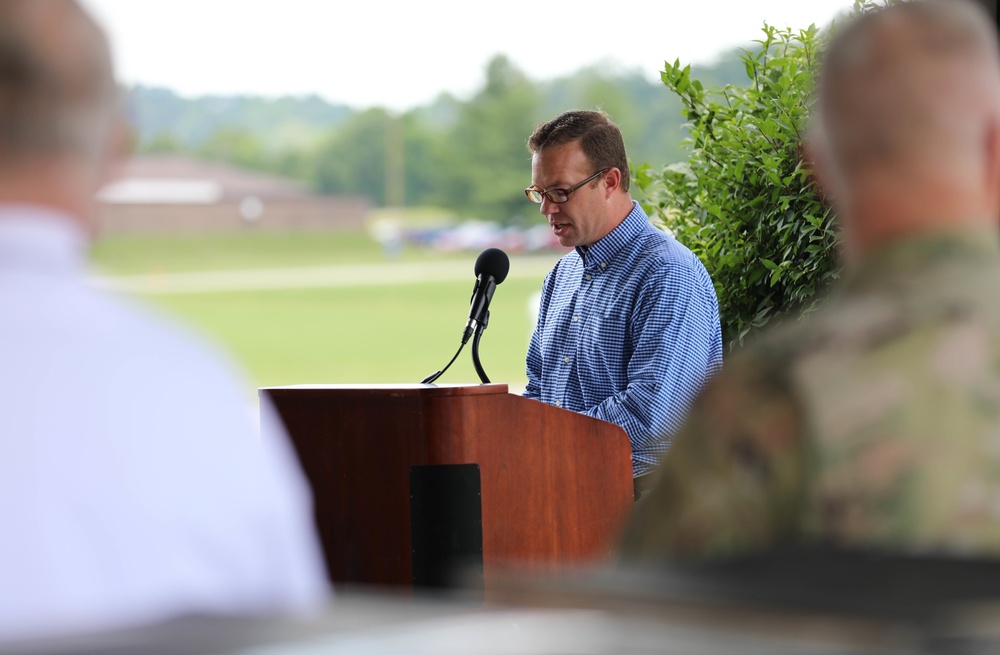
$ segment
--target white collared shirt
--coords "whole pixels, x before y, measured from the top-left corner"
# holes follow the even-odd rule
[[[312,521],[308,491],[282,428],[266,406],[259,431],[246,385],[216,350],[191,332],[141,304],[91,288],[86,284],[86,238],[71,218],[39,207],[0,205],[0,640],[83,630],[102,630],[159,620],[190,612],[264,612],[315,608],[326,600],[328,591]]]

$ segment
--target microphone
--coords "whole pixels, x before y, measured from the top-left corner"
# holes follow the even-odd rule
[[[489,315],[489,306],[496,288],[508,275],[510,262],[506,253],[496,248],[489,248],[481,253],[475,263],[476,280],[470,306],[469,317],[458,349],[452,358],[444,368],[428,376],[421,381],[422,384],[432,384],[452,365],[472,335],[475,334],[472,347],[473,364],[480,379],[484,384],[488,384],[489,380],[479,360],[478,348],[482,333],[487,324]]]
[[[462,338],[462,344],[465,344],[476,330],[485,328],[488,320],[489,312],[489,306],[497,285],[503,282],[508,275],[510,263],[507,254],[497,248],[490,248],[483,251],[476,260],[475,267],[476,280],[470,306],[469,317]]]

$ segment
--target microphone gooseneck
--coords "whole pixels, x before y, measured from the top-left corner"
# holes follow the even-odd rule
[[[431,384],[437,380],[454,362],[464,347],[465,343],[462,343],[456,352],[446,366],[421,380],[421,384]]]
[[[505,280],[509,272],[509,258],[502,250],[495,248],[488,248],[481,253],[475,263],[476,280],[470,304],[469,315],[458,350],[445,367],[423,379],[421,383],[433,383],[446,371],[457,358],[466,343],[474,335],[472,358],[477,374],[483,383],[490,383],[480,363],[478,349],[483,330],[487,327],[489,316],[489,306],[497,285]]]
[[[482,383],[486,384],[491,383],[481,363],[479,356],[479,345],[485,326],[485,322],[476,330],[472,345],[472,357],[474,368]]]

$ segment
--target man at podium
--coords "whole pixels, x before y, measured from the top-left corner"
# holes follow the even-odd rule
[[[543,282],[537,325],[528,349],[525,396],[620,425],[629,434],[637,500],[693,399],[723,359],[717,300],[712,280],[696,256],[669,235],[651,225],[641,207],[629,195],[629,166],[621,132],[605,113],[596,111],[569,111],[538,127],[527,142],[532,154],[532,184],[524,191],[530,200],[537,203],[562,246],[575,248],[559,261]]]

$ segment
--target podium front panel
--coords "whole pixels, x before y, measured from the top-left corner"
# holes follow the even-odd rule
[[[462,542],[450,556],[447,548],[428,557],[425,525],[414,543],[413,506],[413,470],[424,476],[435,467],[475,467],[478,477],[481,515],[467,520],[480,523],[483,579],[488,594],[490,576],[507,570],[557,572],[606,561],[632,506],[631,453],[627,435],[619,426],[507,393],[506,384],[437,386],[431,385],[304,386],[261,388],[261,393],[275,406],[289,433],[314,494],[315,516],[331,579],[336,583],[356,583],[405,587],[439,584],[445,574],[438,567],[450,557],[468,564],[475,536],[459,520],[470,499],[446,499],[448,484],[440,480],[417,480],[427,494],[417,499],[419,511],[455,533],[452,538]]]

